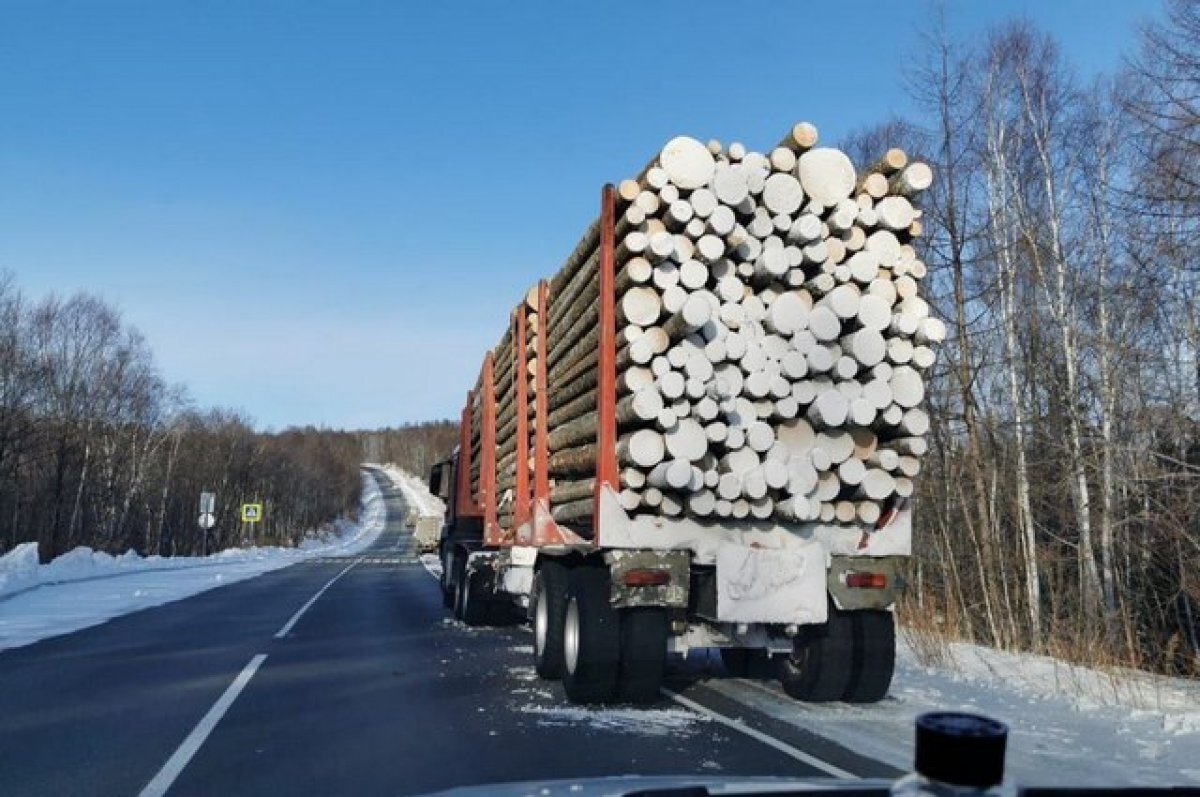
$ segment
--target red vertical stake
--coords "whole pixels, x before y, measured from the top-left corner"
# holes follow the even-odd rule
[[[457,517],[475,516],[475,506],[470,487],[470,473],[472,465],[471,443],[472,429],[472,407],[474,399],[474,391],[468,391],[466,405],[461,416],[460,425],[459,457],[455,475],[457,484],[456,513]]]
[[[514,530],[522,525],[530,516],[530,506],[528,440],[527,351],[527,327],[525,305],[523,301],[517,311],[515,319],[513,377],[516,394],[516,424],[515,457],[516,463],[515,486],[515,497],[513,509],[513,524]]]
[[[615,237],[615,188],[610,183],[602,189],[599,272],[599,346],[597,400],[597,457],[593,512],[593,544],[600,545],[600,497],[605,486],[615,491],[620,489],[617,462],[616,397],[616,366],[615,267],[614,259]]]
[[[493,355],[489,351],[484,360],[482,423],[480,481],[484,518],[485,544],[496,545],[499,541],[499,534],[497,518],[496,484],[496,405]]]
[[[549,329],[549,283],[543,279],[538,285],[538,310],[539,328],[536,358],[535,385],[536,389],[535,404],[534,494],[534,501],[543,501],[549,510],[548,441],[548,383],[547,360]]]

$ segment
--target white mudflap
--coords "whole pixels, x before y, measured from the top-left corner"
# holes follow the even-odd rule
[[[800,624],[824,623],[827,619],[826,582],[826,554],[823,546],[818,542],[787,548],[763,548],[724,542],[717,548],[716,565],[718,600],[718,619],[726,622]]]

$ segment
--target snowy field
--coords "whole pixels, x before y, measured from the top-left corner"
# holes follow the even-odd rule
[[[312,536],[297,548],[262,547],[229,549],[206,557],[141,557],[131,551],[117,557],[81,546],[45,564],[38,564],[36,543],[24,543],[0,558],[0,650],[32,644],[38,640],[86,628],[130,612],[159,605],[276,570],[315,556],[351,556],[367,548],[385,527],[386,509],[374,479],[364,474],[364,489],[358,524],[341,520],[329,534]]]
[[[802,705],[790,700],[775,683],[711,679],[708,686],[779,719],[812,730],[862,754],[903,769],[912,767],[912,727],[916,715],[933,710],[962,710],[986,715],[1006,722],[1010,728],[1008,771],[1021,785],[1094,786],[1134,785],[1200,785],[1200,682],[1161,678],[1142,673],[1109,673],[1071,665],[1048,657],[1002,652],[963,643],[949,644],[949,663],[936,667],[921,666],[911,648],[902,642],[891,692],[885,701],[868,707],[842,704]]]

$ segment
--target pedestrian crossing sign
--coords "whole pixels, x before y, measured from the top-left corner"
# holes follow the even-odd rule
[[[243,522],[254,523],[262,520],[262,503],[248,503],[241,506],[241,519]]]

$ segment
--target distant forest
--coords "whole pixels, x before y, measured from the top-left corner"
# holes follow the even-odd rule
[[[216,522],[207,539],[207,551],[248,544],[295,545],[310,531],[357,511],[361,484],[359,466],[363,461],[390,461],[419,474],[450,451],[456,439],[455,423],[433,422],[374,431],[336,431],[306,427],[265,434],[254,429],[252,420],[237,411],[195,408],[181,388],[164,382],[145,340],[108,304],[88,294],[29,303],[19,292],[11,275],[0,274],[0,554],[23,542],[37,541],[43,562],[80,545],[117,554],[132,549],[142,554],[197,555],[205,549],[205,536],[198,526],[200,491],[216,492]],[[265,520],[253,529],[239,521],[242,502],[262,502]]]

